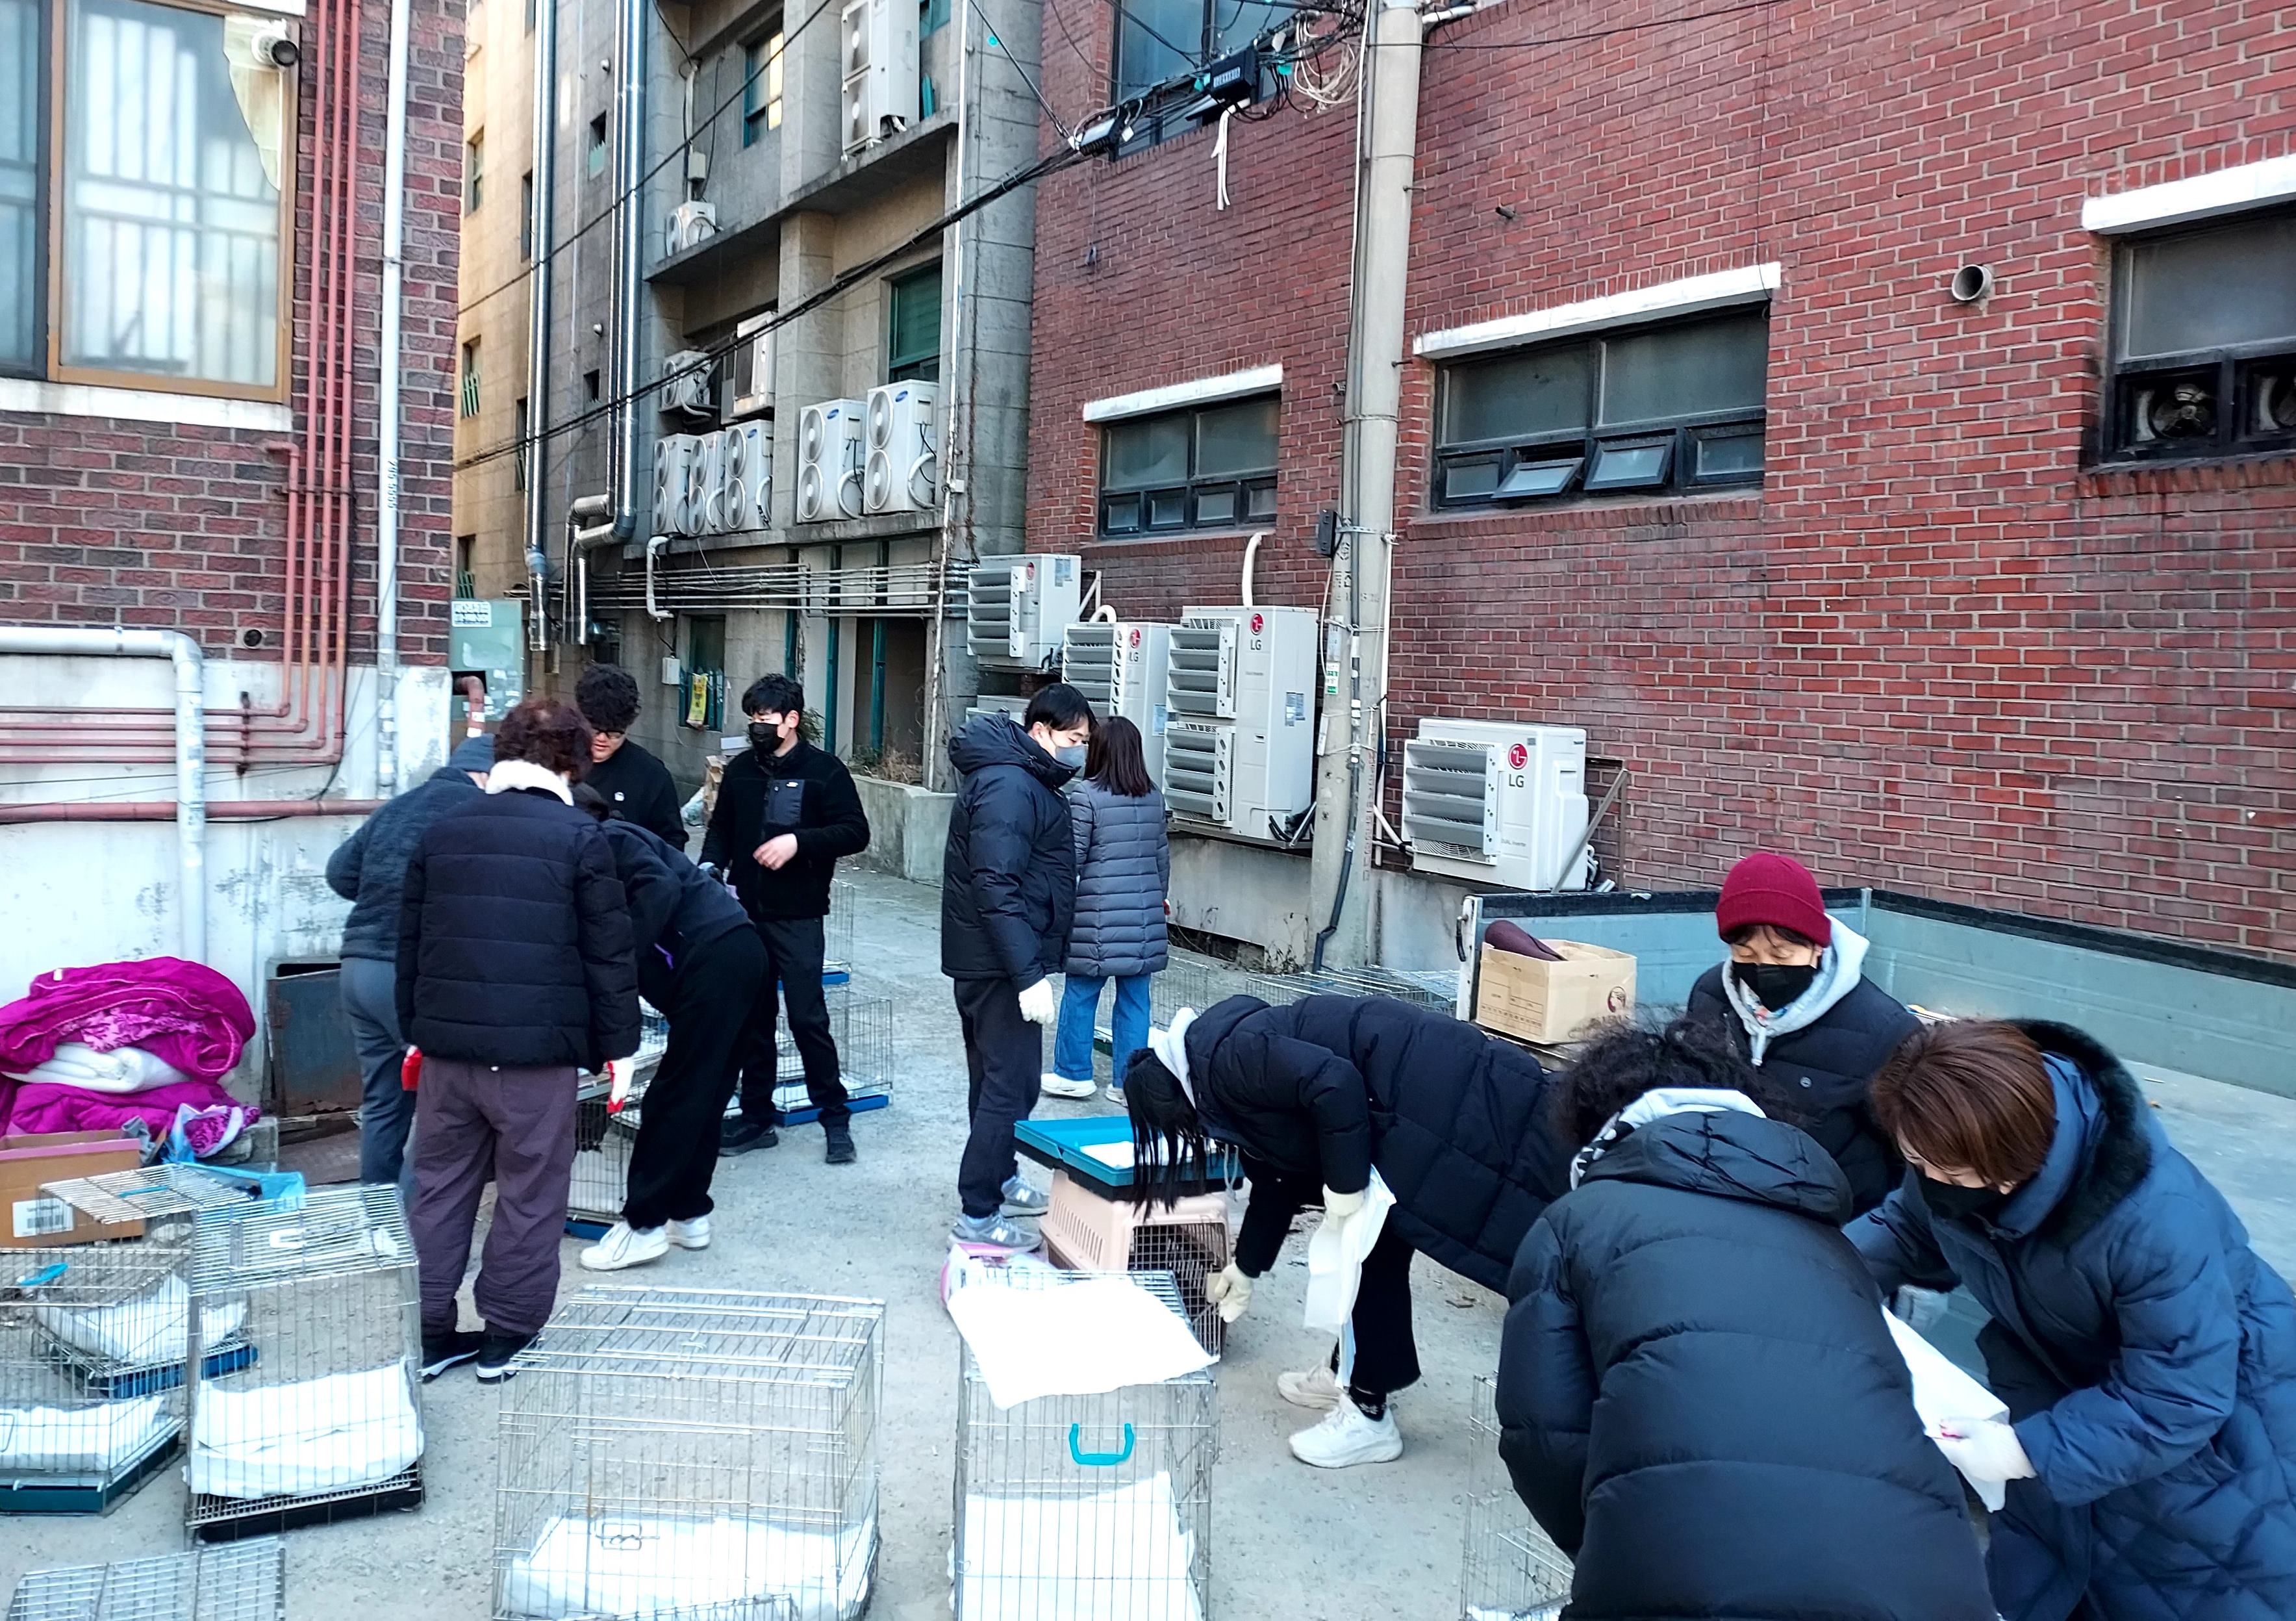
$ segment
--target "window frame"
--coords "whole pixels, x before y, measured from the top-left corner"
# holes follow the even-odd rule
[[[1744,305],[1625,324],[1449,359],[1439,364],[1433,395],[1427,502],[1431,511],[1446,514],[1558,504],[1584,499],[1674,500],[1719,490],[1761,489],[1767,465],[1753,472],[1700,473],[1698,449],[1707,441],[1766,436],[1770,301],[1767,299]],[[1623,339],[1718,323],[1759,313],[1764,324],[1765,401],[1761,407],[1686,413],[1606,426],[1600,421],[1604,344]],[[1444,439],[1444,423],[1456,374],[1479,365],[1573,350],[1587,354],[1587,397],[1583,426],[1455,441]],[[1604,456],[1660,448],[1660,469],[1654,477],[1600,480]],[[1519,474],[1558,466],[1567,460],[1576,465],[1559,489],[1505,492],[1505,484]],[[1453,469],[1486,465],[1493,467],[1492,489],[1472,494],[1449,495],[1447,488]]]
[[[533,169],[529,169],[521,177],[521,197],[520,236],[521,259],[522,263],[532,263],[536,234],[536,194]]]
[[[480,415],[483,374],[483,362],[480,336],[473,336],[462,341],[459,347],[457,386],[457,421],[472,420]]]
[[[785,80],[785,37],[782,18],[776,16],[765,30],[742,42],[742,146],[746,149],[757,144],[781,128],[783,119]]]
[[[943,266],[939,259],[885,278],[884,379],[889,383],[905,382],[939,383],[942,358],[942,318],[945,313],[946,285],[942,279]],[[935,288],[932,349],[912,351],[906,359],[896,348],[903,289],[922,284],[930,276]],[[920,368],[930,364],[930,373]]]
[[[1248,531],[1274,524],[1280,494],[1283,398],[1280,388],[1201,401],[1160,411],[1144,412],[1099,423],[1098,465],[1095,485],[1095,536],[1100,541],[1127,541]],[[1208,415],[1263,400],[1275,405],[1275,464],[1267,471],[1238,471],[1209,477],[1200,475],[1201,419]],[[1186,481],[1110,490],[1107,483],[1111,434],[1146,424],[1177,418],[1186,421],[1188,465]],[[1111,528],[1108,521],[1112,502],[1134,501],[1139,517],[1131,528]],[[1185,516],[1177,523],[1154,523],[1152,502],[1160,497],[1181,501]],[[1233,495],[1227,515],[1210,519],[1200,516],[1205,496]],[[1267,496],[1266,511],[1254,511],[1251,498],[1259,493]]]
[[[948,25],[952,18],[953,11],[952,0],[920,0],[919,30],[918,35],[920,41]]]
[[[484,132],[482,128],[466,136],[463,181],[463,214],[467,217],[477,213],[482,203],[484,183]]]
[[[612,126],[610,112],[601,111],[591,118],[586,126],[585,180],[601,179],[611,168]]]
[[[1198,98],[1190,92],[1173,101],[1136,111],[1132,138],[1119,144],[1117,156],[1136,152],[1203,127],[1202,121],[1180,116]],[[1146,89],[1127,90],[1124,73],[1123,49],[1127,21],[1146,32],[1146,26],[1119,4],[1112,18],[1107,85],[1110,106],[1120,107],[1146,95]],[[1233,4],[1234,0],[1201,0],[1201,18],[1189,66],[1199,70],[1235,52],[1220,49],[1218,16],[1223,4]],[[1245,105],[1255,104],[1272,93],[1271,73],[1262,70]],[[1294,15],[1294,8],[1278,0],[1269,9],[1286,18]],[[1166,41],[1167,47],[1179,42]]]

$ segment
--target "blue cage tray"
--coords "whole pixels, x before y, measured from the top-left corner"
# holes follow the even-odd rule
[[[1085,1151],[1091,1147],[1131,1141],[1129,1117],[1112,1115],[1065,1119],[1024,1120],[1016,1125],[1016,1146],[1021,1153],[1051,1168],[1066,1171],[1101,1189],[1128,1190],[1134,1179],[1130,1168],[1110,1165]],[[1232,1149],[1217,1148],[1207,1174],[1187,1179],[1186,1191],[1201,1191],[1223,1187],[1242,1176],[1241,1163]]]

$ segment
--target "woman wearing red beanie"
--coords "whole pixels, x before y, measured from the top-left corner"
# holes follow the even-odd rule
[[[1702,975],[1690,994],[1688,1013],[1723,1029],[1741,1053],[1803,1103],[1803,1128],[1831,1153],[1850,1182],[1855,1209],[1860,1213],[1878,1205],[1902,1180],[1903,1164],[1894,1142],[1874,1120],[1866,1101],[1869,1082],[1905,1037],[1920,1026],[1915,1016],[1861,974],[1868,942],[1826,911],[1816,880],[1801,863],[1783,855],[1758,852],[1736,862],[1725,880],[1715,917],[1729,958]]]

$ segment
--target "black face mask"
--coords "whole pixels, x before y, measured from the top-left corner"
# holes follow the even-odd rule
[[[1738,982],[1767,1010],[1775,1014],[1789,1007],[1809,989],[1818,972],[1816,966],[1792,966],[1754,963],[1733,963],[1732,970]]]
[[[782,739],[779,728],[752,721],[746,726],[747,736],[753,749],[762,754],[771,755],[781,748]]]
[[[2010,1197],[1989,1186],[1967,1187],[1944,1182],[1919,1174],[1916,1181],[1923,1201],[1934,1217],[1962,1221],[1995,1215]]]

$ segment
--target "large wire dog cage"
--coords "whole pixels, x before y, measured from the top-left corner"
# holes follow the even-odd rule
[[[284,1547],[276,1538],[258,1538],[215,1548],[112,1563],[31,1572],[20,1581],[6,1612],[5,1621],[285,1621]]]
[[[1535,1525],[1514,1493],[1499,1456],[1495,1378],[1484,1374],[1474,1380],[1470,1417],[1473,1454],[1466,1519],[1461,1607],[1462,1621],[1555,1621],[1570,1595],[1573,1571],[1570,1563]]]
[[[419,1309],[414,1255],[395,1188],[367,1186],[314,1191],[295,1205],[270,1205],[230,1219],[201,1221],[193,1232],[189,1284],[194,1309],[186,1354],[190,1378],[187,1522],[195,1538],[216,1541],[416,1505],[422,1501]],[[201,1334],[234,1311],[254,1357],[242,1365],[209,1373]]]
[[[853,1621],[871,1597],[878,1536],[877,1422],[882,1402],[882,1301],[593,1286],[563,1301],[537,1341],[519,1357],[501,1404],[494,1616],[500,1618],[596,1621]]]
[[[999,1410],[968,1347],[961,1351],[954,1502],[953,1600],[955,1621],[1201,1621],[1209,1612],[1210,1480],[1218,1438],[1216,1384],[1210,1368],[1157,1385],[1133,1386],[1101,1395],[1044,1396]],[[1132,1279],[1179,1314],[1182,1304],[1169,1273],[1135,1272]],[[1058,1287],[1088,1273],[1013,1274],[1000,1287]]]

